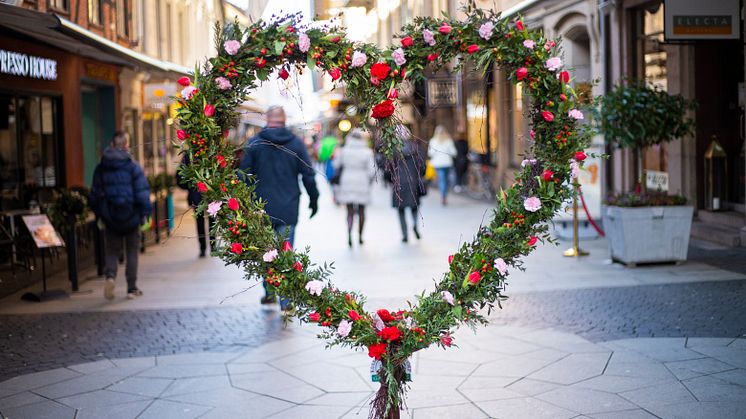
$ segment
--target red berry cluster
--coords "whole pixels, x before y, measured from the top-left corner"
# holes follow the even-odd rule
[[[195,134],[193,138],[190,140],[192,148],[194,151],[194,157],[198,157],[202,156],[207,153],[207,144],[205,139],[198,134]]]
[[[321,322],[321,325],[324,326],[331,326],[332,323],[331,322],[332,311],[331,307],[327,307],[324,312],[326,319]]]
[[[485,259],[482,259],[481,262],[482,265],[481,272],[484,273],[492,272],[494,269],[492,265],[493,264],[487,263]]]
[[[233,220],[229,220],[227,221],[228,227],[229,225],[228,230],[233,234],[238,237],[240,237],[243,232],[247,231],[247,223],[243,221]]]
[[[563,129],[561,129],[559,133],[555,136],[555,143],[559,148],[563,148],[567,146],[567,142],[574,136],[574,132],[570,130],[570,126],[564,125]]]
[[[265,279],[267,283],[276,287],[280,285],[281,281],[285,278],[283,274],[276,272],[273,268],[269,268]]]
[[[228,63],[223,65],[219,70],[222,73],[227,77],[230,78],[238,78],[239,75],[236,69],[236,65],[235,61],[231,61]]]
[[[520,226],[524,224],[525,222],[525,216],[522,214],[517,213],[513,211],[511,211],[511,217],[513,217],[512,223],[503,223],[503,227],[510,228],[516,226]]]
[[[412,333],[417,334],[420,336],[417,338],[418,342],[423,342],[424,340],[425,333],[424,329],[423,329],[419,327],[415,327],[411,329],[410,329]]]

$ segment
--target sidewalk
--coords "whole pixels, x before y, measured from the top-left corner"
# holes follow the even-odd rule
[[[609,262],[604,240],[581,243],[592,255],[578,260],[561,257],[562,246],[542,246],[526,260],[527,272],[511,272],[506,309],[492,314],[497,323],[476,331],[459,330],[454,337],[459,347],[445,351],[434,348],[415,354],[413,380],[405,418],[569,418],[573,417],[618,418],[684,417],[689,418],[746,418],[746,338],[711,331],[707,322],[694,337],[608,338],[609,334],[586,340],[582,328],[576,333],[562,332],[553,327],[516,325],[511,316],[545,311],[556,295],[586,297],[588,292],[602,293],[606,299],[581,310],[591,320],[602,315],[614,320],[635,304],[645,308],[644,315],[631,314],[647,325],[669,308],[687,301],[681,310],[702,312],[711,305],[717,310],[743,311],[742,306],[722,308],[684,287],[721,286],[741,288],[746,276],[695,262],[630,269]],[[340,349],[325,350],[314,326],[292,324],[286,329],[275,329],[273,338],[230,350],[127,357],[102,357],[97,361],[20,376],[0,383],[0,412],[8,418],[264,418],[367,418],[367,400],[378,385],[370,381],[368,355]],[[335,261],[334,283],[342,288],[362,290],[369,298],[368,309],[401,307],[447,268],[447,255],[476,230],[490,206],[454,196],[447,208],[440,207],[436,196],[428,196],[422,208],[423,240],[401,244],[396,215],[387,192],[379,189],[369,210],[365,246],[347,249],[344,210],[323,199],[318,217],[300,224],[297,246],[310,245],[315,262]],[[252,313],[254,321],[277,326],[278,311],[259,307],[260,288],[241,280],[241,272],[213,258],[199,259],[192,218],[185,217],[172,237],[163,246],[151,247],[141,259],[140,282],[146,296],[133,301],[124,300],[124,285],[120,279],[115,302],[102,299],[103,280],[93,279],[81,285],[84,292],[67,299],[38,304],[19,302],[16,295],[0,301],[0,314],[78,313],[94,316],[102,312],[110,315],[188,309],[198,317],[207,316],[193,333],[224,326],[209,317],[216,308]],[[571,306],[563,313],[563,299],[546,317],[570,317]],[[615,298],[634,289],[636,301]],[[681,299],[670,291],[675,287],[692,300]],[[689,301],[702,301],[707,307],[692,307]],[[531,301],[547,301],[539,307]]]

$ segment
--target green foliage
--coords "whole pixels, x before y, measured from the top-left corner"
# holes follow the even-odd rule
[[[663,192],[650,192],[645,194],[635,193],[630,193],[614,195],[607,199],[607,204],[612,206],[627,207],[669,206],[686,205],[687,201],[686,197],[679,195],[669,195]]]
[[[659,88],[647,85],[642,81],[631,81],[625,84],[621,84],[605,95],[598,99],[597,117],[600,132],[604,134],[607,142],[614,147],[640,149],[656,144],[666,142],[692,134],[694,130],[695,123],[688,113],[696,108],[696,104],[680,95],[671,95]]]
[[[88,204],[88,189],[81,187],[77,188],[69,189],[62,188],[54,191],[54,200],[47,211],[51,221],[55,228],[63,234],[67,234],[72,228],[84,224],[88,216],[89,211]]]

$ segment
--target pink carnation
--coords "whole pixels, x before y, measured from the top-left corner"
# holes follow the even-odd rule
[[[186,100],[190,100],[193,96],[198,90],[195,86],[186,86],[181,92],[181,96]]]
[[[395,63],[399,66],[401,66],[406,63],[407,59],[406,61],[404,50],[402,48],[398,48],[392,52],[392,57]]]
[[[341,320],[337,328],[337,334],[342,337],[347,337],[351,331],[352,327],[352,323],[346,320]]]
[[[312,295],[320,296],[323,290],[324,286],[324,282],[317,280],[313,280],[309,282],[305,285],[305,289]]]
[[[454,298],[452,294],[448,291],[443,291],[442,290],[441,295],[444,301],[453,306],[454,304]]]
[[[583,114],[580,110],[576,109],[572,109],[568,112],[568,116],[569,116],[577,120],[582,120],[584,119],[584,115]]]
[[[364,53],[360,51],[355,51],[352,56],[351,62],[350,65],[352,67],[360,67],[364,65],[367,61],[367,55]]]
[[[562,62],[561,58],[555,56],[548,59],[545,64],[546,68],[551,71],[555,71],[562,67]]]
[[[479,34],[483,39],[488,40],[491,38],[493,30],[494,30],[494,24],[490,21],[483,23],[480,27],[478,31]]]
[[[524,202],[524,207],[527,211],[531,212],[535,212],[539,210],[540,209],[542,205],[540,199],[537,197],[528,197]]]
[[[521,166],[522,168],[528,166],[526,165],[531,165],[536,164],[537,160],[535,159],[525,159],[521,162]]]
[[[278,256],[278,251],[275,249],[274,249],[267,251],[263,256],[263,261],[269,263],[275,260]]]
[[[535,41],[528,39],[523,41],[523,46],[529,49],[533,50],[535,46]]]
[[[298,46],[300,51],[304,53],[308,52],[310,48],[310,38],[304,33],[300,33],[299,35],[298,42]]]
[[[572,179],[576,179],[579,175],[580,171],[580,168],[579,164],[576,160],[572,159],[570,161],[571,177]]]
[[[424,29],[422,33],[423,33],[423,38],[425,42],[426,43],[431,46],[434,46],[436,43],[433,33],[428,29]]]
[[[216,77],[215,81],[217,85],[220,90],[226,90],[231,89],[232,85],[230,81],[224,77]]]
[[[214,201],[209,203],[206,212],[212,217],[216,216],[216,215],[219,211],[221,209],[222,203],[221,201]]]
[[[498,271],[501,275],[505,275],[507,272],[507,265],[505,261],[501,258],[497,258],[494,262],[494,266]]]
[[[235,55],[237,53],[240,48],[241,44],[236,40],[229,40],[224,42],[224,48],[227,54],[231,55]]]

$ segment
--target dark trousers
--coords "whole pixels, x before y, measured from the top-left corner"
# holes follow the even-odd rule
[[[203,212],[196,217],[197,230],[200,249],[201,252],[205,252],[207,248],[207,238],[209,234],[209,239],[210,247],[213,248],[215,242],[215,238],[212,234],[212,230],[216,220],[212,217],[208,217],[209,221],[208,230],[206,233],[205,222],[205,217]]]
[[[105,248],[106,250],[104,275],[108,278],[115,279],[117,274],[119,258],[122,253],[123,245],[125,250],[126,263],[125,274],[127,282],[128,290],[136,289],[137,274],[138,266],[138,255],[141,237],[139,229],[136,229],[132,232],[125,234],[119,234],[108,229],[105,229]]]

